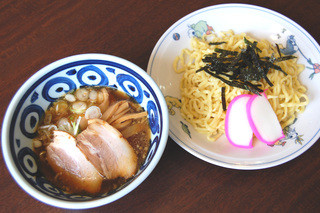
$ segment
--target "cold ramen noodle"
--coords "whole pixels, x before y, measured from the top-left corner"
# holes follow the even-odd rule
[[[184,49],[181,53],[174,61],[173,66],[176,73],[182,73],[182,78],[180,83],[181,103],[181,115],[185,119],[199,132],[207,135],[208,141],[215,141],[225,133],[224,125],[226,113],[222,106],[224,100],[226,107],[237,96],[243,94],[250,94],[264,91],[282,127],[283,128],[293,123],[298,113],[302,113],[309,101],[306,93],[307,89],[299,82],[298,77],[300,73],[304,70],[304,65],[298,64],[296,57],[286,56],[281,56],[280,48],[266,40],[257,41],[244,33],[236,34],[232,31],[229,31],[218,34],[206,35],[201,39],[195,37],[191,39],[191,49]],[[250,68],[254,67],[262,73],[267,73],[264,77],[260,79],[255,77]],[[246,61],[244,57],[253,50],[259,53],[251,56],[251,61]],[[244,73],[240,74],[235,74],[237,66],[243,66]],[[218,68],[223,71],[222,75],[218,75],[214,72],[208,70]],[[246,84],[241,84],[235,80],[235,76]],[[264,68],[261,68],[258,63],[263,64]],[[266,66],[268,66],[269,71],[265,72]],[[234,81],[230,85],[231,78]],[[247,80],[249,77],[252,81]]]
[[[140,167],[144,162],[150,147],[150,140],[151,134],[146,111],[132,98],[123,92],[106,87],[84,87],[67,94],[53,103],[47,110],[43,119],[40,123],[37,130],[38,135],[34,140],[34,148],[39,158],[41,171],[48,180],[61,189],[71,193],[78,193],[86,195],[91,195],[105,193],[115,189],[122,185],[135,175]]]

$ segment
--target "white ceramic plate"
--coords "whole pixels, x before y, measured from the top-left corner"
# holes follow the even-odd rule
[[[222,4],[201,9],[190,14],[179,20],[165,32],[156,45],[149,60],[148,68],[148,72],[158,85],[165,96],[171,96],[178,99],[180,98],[179,86],[181,75],[175,73],[172,67],[173,61],[177,55],[179,55],[182,49],[190,47],[190,40],[192,36],[200,36],[204,33],[210,32],[211,28],[216,32],[225,31],[232,29],[236,33],[244,32],[257,39],[267,39],[272,42],[280,43],[285,46],[287,51],[293,51],[299,58],[298,63],[302,63],[306,66],[305,70],[300,74],[300,81],[308,87],[308,95],[310,102],[305,111],[298,118],[295,123],[290,126],[286,129],[287,137],[276,145],[272,147],[265,144],[259,141],[255,142],[253,149],[243,149],[232,146],[227,140],[225,136],[220,137],[218,141],[214,142],[207,141],[205,136],[198,133],[180,115],[179,109],[174,106],[170,105],[169,108],[171,112],[169,124],[170,124],[170,137],[178,144],[187,151],[199,158],[210,163],[228,168],[249,170],[254,169],[262,169],[278,165],[286,162],[300,155],[315,143],[320,135],[320,72],[320,65],[320,48],[316,41],[300,26],[288,18],[276,12],[260,7],[243,4]]]

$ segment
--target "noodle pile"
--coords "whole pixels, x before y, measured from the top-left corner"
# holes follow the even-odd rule
[[[225,111],[223,111],[221,100],[221,87],[225,87],[225,97],[227,105],[237,96],[241,94],[247,94],[251,92],[242,89],[230,86],[218,79],[211,76],[207,73],[203,71],[195,72],[206,64],[202,60],[204,55],[213,53],[216,46],[223,49],[239,52],[247,46],[244,42],[244,36],[251,42],[255,40],[244,33],[235,35],[233,31],[229,31],[218,34],[205,35],[202,39],[194,38],[191,39],[191,50],[187,49],[182,50],[181,54],[175,59],[173,66],[176,73],[184,73],[180,83],[181,101],[181,113],[182,117],[192,124],[197,131],[201,133],[206,134],[209,141],[214,141],[224,133],[224,129]],[[297,63],[297,59],[292,59],[275,63],[289,75],[284,75],[282,72],[271,69],[267,76],[273,84],[272,88],[264,79],[259,82],[263,86],[259,87],[264,90],[272,107],[275,112],[282,127],[283,128],[293,123],[298,113],[302,113],[309,101],[306,93],[307,89],[298,81],[298,76],[304,69],[304,65]],[[266,40],[258,41],[257,47],[263,51],[260,54],[261,57],[278,54],[277,49]],[[209,42],[227,42],[220,45],[209,45]]]

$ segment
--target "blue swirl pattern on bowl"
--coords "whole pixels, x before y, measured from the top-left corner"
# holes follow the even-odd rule
[[[62,65],[53,69],[46,74],[29,87],[20,100],[14,112],[10,125],[9,135],[11,155],[12,155],[16,166],[20,172],[31,185],[49,196],[63,200],[77,201],[98,199],[99,197],[84,196],[67,193],[55,187],[42,176],[37,165],[36,156],[32,149],[32,144],[30,140],[35,137],[36,133],[37,124],[50,104],[52,102],[66,93],[82,86],[107,86],[115,88],[125,92],[136,99],[137,102],[147,111],[150,125],[152,131],[151,144],[146,160],[135,177],[130,180],[121,187],[107,194],[99,195],[102,197],[112,194],[127,186],[132,181],[144,170],[151,161],[159,146],[163,118],[159,101],[153,89],[147,81],[130,68],[121,64],[112,61],[104,60],[88,60],[81,60]]]

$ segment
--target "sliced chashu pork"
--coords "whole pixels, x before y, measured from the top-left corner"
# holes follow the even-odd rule
[[[48,162],[54,171],[59,174],[59,178],[66,186],[70,187],[72,192],[80,192],[85,191],[93,194],[99,192],[100,190],[103,178],[99,173],[95,167],[88,161],[86,157],[76,145],[76,141],[74,137],[68,133],[63,131],[54,131],[54,141],[47,146],[47,158]]]
[[[100,119],[92,119],[88,120],[88,127],[76,137],[78,144],[78,146],[87,157],[90,162],[94,165],[99,172],[109,179],[113,179],[118,177],[129,178],[135,174],[137,170],[137,156],[134,151],[132,147],[119,131],[110,125],[106,122]]]

